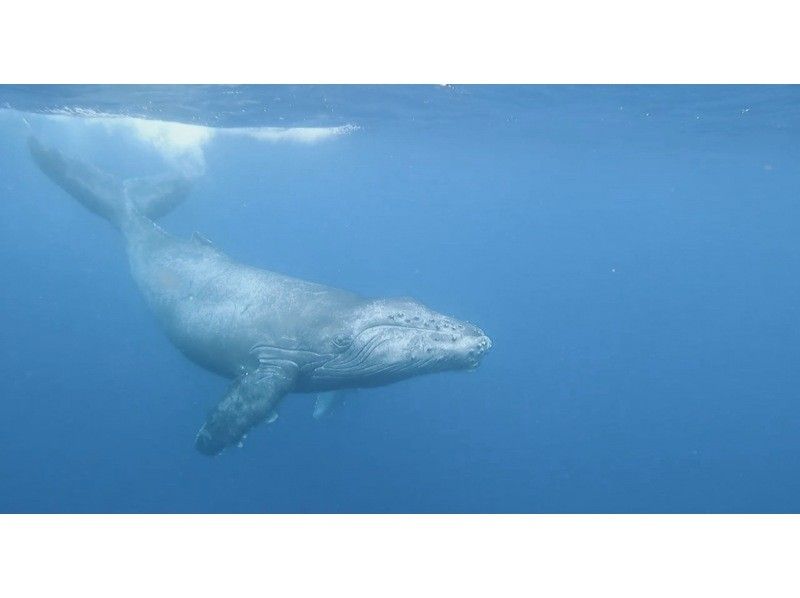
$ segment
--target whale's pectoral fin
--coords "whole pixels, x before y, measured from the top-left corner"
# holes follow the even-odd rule
[[[313,417],[318,420],[328,417],[334,412],[338,410],[344,404],[347,392],[342,390],[328,392],[320,393],[316,395],[313,413]]]
[[[297,371],[296,364],[278,363],[262,363],[258,367],[246,372],[234,381],[224,397],[213,410],[198,433],[195,444],[196,449],[205,455],[216,455],[227,447],[238,444],[251,428],[264,421],[274,421],[275,411],[279,402],[293,387]]]

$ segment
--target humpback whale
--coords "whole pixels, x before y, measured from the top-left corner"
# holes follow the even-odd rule
[[[228,390],[206,418],[195,439],[195,448],[205,455],[215,455],[240,442],[256,424],[275,421],[280,401],[289,393],[323,393],[383,385],[422,374],[475,368],[491,347],[491,340],[476,326],[437,312],[410,298],[366,298],[344,290],[237,263],[199,234],[184,240],[168,234],[155,221],[177,206],[187,195],[193,182],[184,176],[164,176],[123,180],[30,138],[30,154],[43,173],[92,212],[110,222],[122,235],[132,275],[146,302],[172,343],[194,363],[231,380]],[[332,409],[336,395],[319,397],[314,413],[319,417]]]

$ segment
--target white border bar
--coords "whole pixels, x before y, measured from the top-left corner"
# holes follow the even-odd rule
[[[263,3],[232,0],[186,4],[161,0],[138,0],[120,7],[101,0],[23,2],[13,0],[2,7],[0,34],[0,80],[11,83],[246,83],[484,83],[630,83],[769,83],[798,81],[797,6],[785,0],[763,0],[759,2],[675,0],[648,3],[640,0],[564,0],[545,2],[498,0],[491,2],[412,0],[381,2],[352,0]]]
[[[684,596],[797,596],[796,540],[800,527],[798,517],[760,516],[137,516],[8,516],[0,518],[1,593],[6,596],[241,596],[245,595],[290,596],[531,596]]]

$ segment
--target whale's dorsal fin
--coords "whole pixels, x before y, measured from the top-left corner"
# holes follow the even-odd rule
[[[253,426],[266,421],[270,423],[276,420],[276,409],[283,396],[293,388],[298,370],[297,364],[286,361],[279,362],[260,362],[258,366],[241,374],[233,383],[223,398],[210,414],[198,433],[195,443],[197,450],[209,456],[219,454],[225,448],[237,445]]]
[[[203,245],[214,248],[216,249],[212,241],[211,241],[200,233],[196,231],[192,235],[192,240],[197,243]]]

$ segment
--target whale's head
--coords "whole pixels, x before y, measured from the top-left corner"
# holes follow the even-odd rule
[[[334,357],[314,371],[314,378],[332,383],[350,384],[367,386],[378,385],[422,374],[451,370],[475,369],[492,345],[491,340],[476,326],[436,312],[411,298],[374,300],[359,306],[331,335]]]

